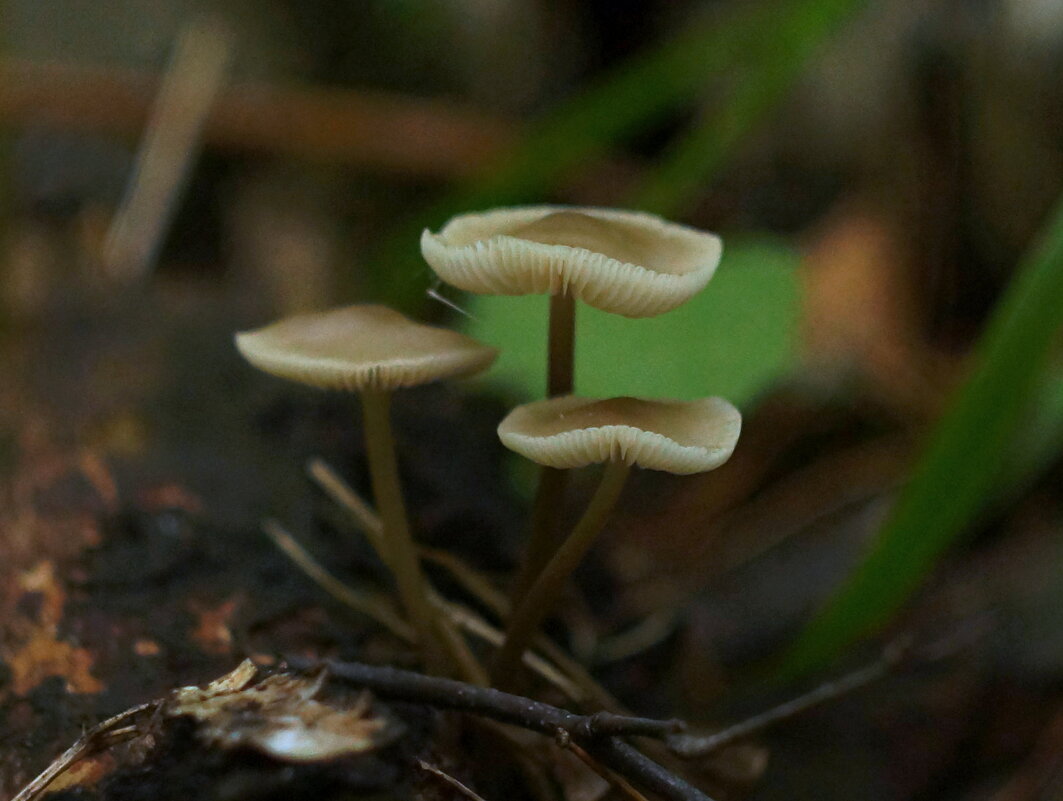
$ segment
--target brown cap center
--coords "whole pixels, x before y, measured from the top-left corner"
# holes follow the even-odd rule
[[[642,265],[659,263],[660,259],[655,259],[654,243],[647,234],[636,227],[574,211],[562,211],[549,214],[509,232],[513,236],[528,241],[549,245],[560,245],[584,249],[623,262]]]

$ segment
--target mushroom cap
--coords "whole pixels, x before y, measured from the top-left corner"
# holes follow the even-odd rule
[[[587,207],[535,206],[502,209],[453,217],[436,235],[425,229],[421,241],[422,254],[441,279],[459,288],[482,294],[558,294],[566,292],[599,309],[629,317],[649,317],[672,310],[701,290],[711,278],[721,258],[722,246],[719,237],[645,213]]]
[[[357,391],[369,389],[386,390],[419,385],[445,378],[471,374],[486,368],[497,357],[497,351],[457,332],[420,324],[389,308],[377,305],[355,305],[328,311],[293,316],[255,330],[236,334],[235,341],[240,353],[255,367],[279,377],[321,388]]]
[[[556,468],[573,468],[601,462],[622,461],[628,464],[678,474],[705,472],[720,466],[731,456],[740,433],[741,416],[738,410],[724,399],[713,397],[693,401],[649,400],[627,397],[598,400],[569,395],[526,404],[515,408],[498,427],[499,437],[506,447],[540,464]]]

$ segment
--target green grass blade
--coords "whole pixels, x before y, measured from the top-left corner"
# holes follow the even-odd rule
[[[969,528],[997,494],[1001,465],[1005,463],[1011,446],[1046,379],[1052,350],[1063,323],[1063,200],[1057,206],[1039,244],[1026,259],[993,313],[978,347],[972,371],[935,430],[913,474],[864,562],[809,625],[784,659],[782,673],[791,677],[822,665],[857,639],[885,623],[918,587],[944,551]]]
[[[1058,369],[1052,369],[1036,389],[1036,399],[1031,405],[1031,412],[1024,420],[1022,428],[1018,433],[1007,458],[1002,465],[1000,479],[995,488],[996,505],[1002,505],[1012,502],[1021,496],[1033,482],[1063,456],[1063,373]]]

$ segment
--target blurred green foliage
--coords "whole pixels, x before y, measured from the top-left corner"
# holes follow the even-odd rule
[[[1002,505],[1014,501],[1057,460],[1063,455],[1063,372],[1058,364],[1043,377],[1034,393],[1034,400],[1030,405],[1030,413],[1024,416],[1021,425],[1002,465],[1000,480],[994,488],[995,504]]]
[[[744,138],[782,101],[813,55],[862,2],[851,0],[834,0],[830,2],[799,2],[771,10],[771,20],[758,19],[753,15],[733,22],[728,40],[734,61],[727,71],[727,100],[701,118],[686,134],[668,148],[631,201],[633,207],[667,216],[676,213],[695,196],[741,145]]]
[[[692,103],[718,80],[733,84],[719,108],[666,155],[658,173],[651,169],[643,187],[635,193],[633,207],[673,212],[709,181],[714,173],[741,144],[743,138],[784,95],[786,90],[807,64],[807,59],[865,0],[790,0],[749,4],[724,19],[712,14],[694,21],[673,38],[656,45],[617,68],[533,124],[520,145],[500,163],[490,165],[480,177],[455,189],[430,209],[397,226],[377,250],[370,273],[372,294],[379,300],[411,312],[422,306],[431,273],[417,258],[416,243],[423,227],[436,227],[456,213],[530,201],[541,202],[577,169],[663,120],[681,106]]]
[[[795,77],[806,65],[806,59],[864,0],[791,0],[785,3],[753,2],[724,20],[712,15],[695,21],[674,37],[637,56],[566,102],[532,128],[523,143],[509,158],[446,202],[464,210],[510,202],[519,202],[551,190],[572,171],[630,137],[663,120],[680,105],[694,101],[720,77],[746,76],[719,108],[720,116],[746,120],[747,126],[756,121],[752,115],[730,111],[750,105],[750,97],[764,95],[764,87],[781,85],[781,76]],[[734,131],[726,132],[727,141],[735,143]],[[656,186],[662,181],[651,175],[650,181]]]
[[[864,561],[826,607],[814,618],[784,660],[783,675],[792,676],[819,667],[862,636],[885,623],[917,589],[945,550],[978,522],[980,515],[1047,465],[1056,456],[1063,423],[1063,400],[1058,393],[1063,387],[1057,374],[1050,374],[1053,351],[1063,324],[1063,201],[1059,201],[1037,247],[1028,255],[997,307],[979,343],[970,374],[934,431],[914,473]]]
[[[669,397],[689,399],[718,394],[743,407],[791,365],[799,305],[799,290],[796,276],[797,254],[781,243],[760,238],[727,243],[721,266],[705,291],[671,313],[633,321],[578,303],[577,322],[576,389],[579,394],[602,397],[621,396]],[[485,379],[523,402],[545,395],[547,303],[546,296],[475,296],[468,299],[469,317],[461,323],[465,333],[501,349],[501,356]]]
[[[745,6],[728,18],[707,17],[621,66],[532,125],[524,141],[510,156],[398,229],[377,255],[385,269],[375,293],[408,310],[420,305],[431,274],[416,260],[415,237],[424,226],[434,227],[456,212],[544,199],[577,169],[708,93],[719,100],[651,166],[626,205],[666,215],[679,214],[780,102],[818,48],[863,4],[862,0],[791,0]],[[944,550],[988,508],[1011,497],[1051,462],[1063,437],[1063,384],[1058,376],[1046,376],[1050,342],[1063,319],[1063,218],[1058,218],[1009,290],[985,335],[971,376],[931,439],[929,446],[865,562],[809,627],[785,661],[785,673],[794,674],[821,665],[860,636],[887,621],[924,579]],[[744,406],[789,367],[797,302],[793,254],[775,243],[729,241],[725,260],[708,290],[677,312],[648,320],[628,321],[580,307],[576,390],[586,395],[725,396]],[[503,349],[491,380],[524,399],[543,395],[546,299],[477,297],[467,300],[473,319],[463,324],[468,333]]]

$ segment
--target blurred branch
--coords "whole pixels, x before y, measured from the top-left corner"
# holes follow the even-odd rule
[[[371,540],[382,535],[382,526],[375,511],[326,461],[313,457],[307,464],[307,472],[330,497],[349,512],[352,518]],[[509,614],[509,600],[483,575],[457,557],[444,551],[420,547],[421,559],[432,562],[444,569],[456,583],[502,620]],[[596,682],[588,671],[547,636],[539,635],[534,645],[580,688],[584,697],[602,708],[619,709],[619,704]],[[543,671],[541,658],[530,652],[525,655],[525,663],[558,686],[558,682]],[[497,646],[485,633],[484,622],[479,621],[477,635]],[[463,613],[466,619],[458,623],[469,630],[469,617]],[[453,615],[457,607],[451,603],[449,612]],[[379,545],[373,545],[380,554]]]
[[[553,736],[563,733],[605,766],[669,801],[711,801],[708,796],[619,738],[623,735],[664,738],[683,727],[678,720],[659,720],[601,712],[588,715],[582,715],[528,698],[489,688],[388,667],[381,667],[358,663],[329,661],[317,662],[292,657],[286,661],[297,670],[326,669],[329,678],[370,690],[380,697],[396,699],[480,716]]]
[[[221,91],[203,127],[203,141],[206,146],[227,150],[273,154],[315,161],[386,169],[409,174],[448,178],[471,173],[515,141],[515,126],[507,121],[450,103],[375,92],[244,83]],[[49,125],[77,131],[138,138],[148,122],[160,85],[160,77],[135,70],[16,60],[0,61],[0,117],[6,126]]]
[[[200,149],[203,126],[224,80],[232,51],[231,37],[220,21],[204,16],[188,24],[177,39],[171,61],[163,80],[137,156],[137,162],[121,205],[108,233],[104,257],[105,273],[126,283],[144,278],[151,270]]]

